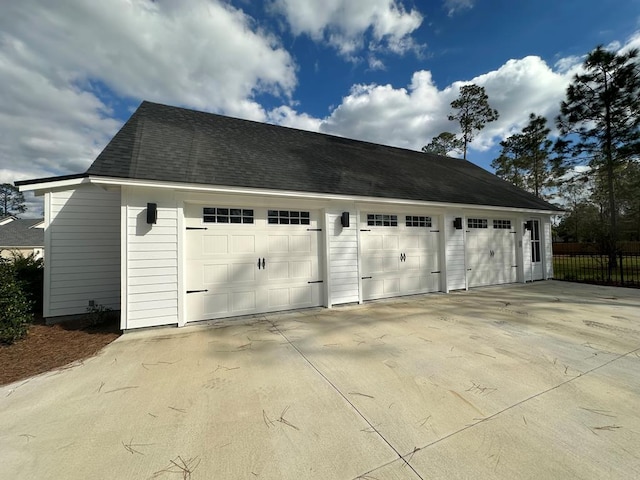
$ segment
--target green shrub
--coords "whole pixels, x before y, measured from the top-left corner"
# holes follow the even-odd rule
[[[24,337],[27,333],[29,325],[33,319],[32,308],[32,304],[23,291],[20,283],[17,279],[13,265],[7,261],[0,261],[0,343],[11,344]]]
[[[43,305],[43,290],[44,272],[43,259],[36,259],[35,255],[31,254],[27,256],[16,254],[11,260],[16,277],[23,291],[26,295],[28,300],[32,302],[34,313],[41,313]]]

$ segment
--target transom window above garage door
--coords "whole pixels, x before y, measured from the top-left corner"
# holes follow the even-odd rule
[[[498,219],[494,219],[493,222],[493,228],[496,229],[511,229],[511,220]]]
[[[274,210],[268,210],[267,220],[268,218],[268,224],[293,225],[310,225],[310,211],[296,211]]]
[[[432,227],[432,221],[431,217],[425,216],[406,216],[406,227]]]
[[[398,224],[397,219],[397,215],[381,214],[367,214],[367,226],[397,226]]]
[[[225,224],[229,223],[236,224],[254,224],[254,209],[248,209],[221,207],[203,207],[203,223],[220,223]]]
[[[468,218],[467,220],[468,228],[473,228],[484,229],[488,228],[488,221],[487,219],[475,218]]]

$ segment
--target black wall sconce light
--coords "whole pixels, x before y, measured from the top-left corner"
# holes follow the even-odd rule
[[[157,204],[155,203],[147,203],[147,224],[156,224],[157,222]]]
[[[462,218],[460,217],[456,217],[453,222],[453,225],[455,229],[462,229]]]
[[[524,229],[527,230],[532,231],[533,229],[533,221],[530,220],[524,223]]]
[[[341,217],[341,225],[344,229],[345,228],[350,226],[350,221],[349,212],[342,212]]]

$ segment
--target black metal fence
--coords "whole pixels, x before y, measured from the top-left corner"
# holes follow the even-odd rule
[[[622,245],[618,248],[614,261],[595,244],[573,244],[553,243],[554,278],[560,280],[640,288],[640,245],[636,243],[630,243]]]

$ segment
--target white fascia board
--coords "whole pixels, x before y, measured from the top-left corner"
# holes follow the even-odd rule
[[[90,183],[103,186],[114,185],[129,186],[149,188],[158,188],[194,192],[264,196],[269,197],[285,197],[302,199],[385,204],[394,205],[409,205],[442,208],[485,210],[497,210],[522,213],[551,214],[557,214],[555,211],[484,205],[459,204],[375,197],[292,191],[254,188],[211,185],[190,184],[175,182],[166,182],[104,177],[88,177]]]
[[[39,196],[54,190],[62,190],[72,188],[82,184],[86,184],[91,183],[89,177],[78,178],[61,180],[56,180],[39,183],[25,185],[21,185],[18,187],[21,192],[28,191],[33,191],[35,196]]]

